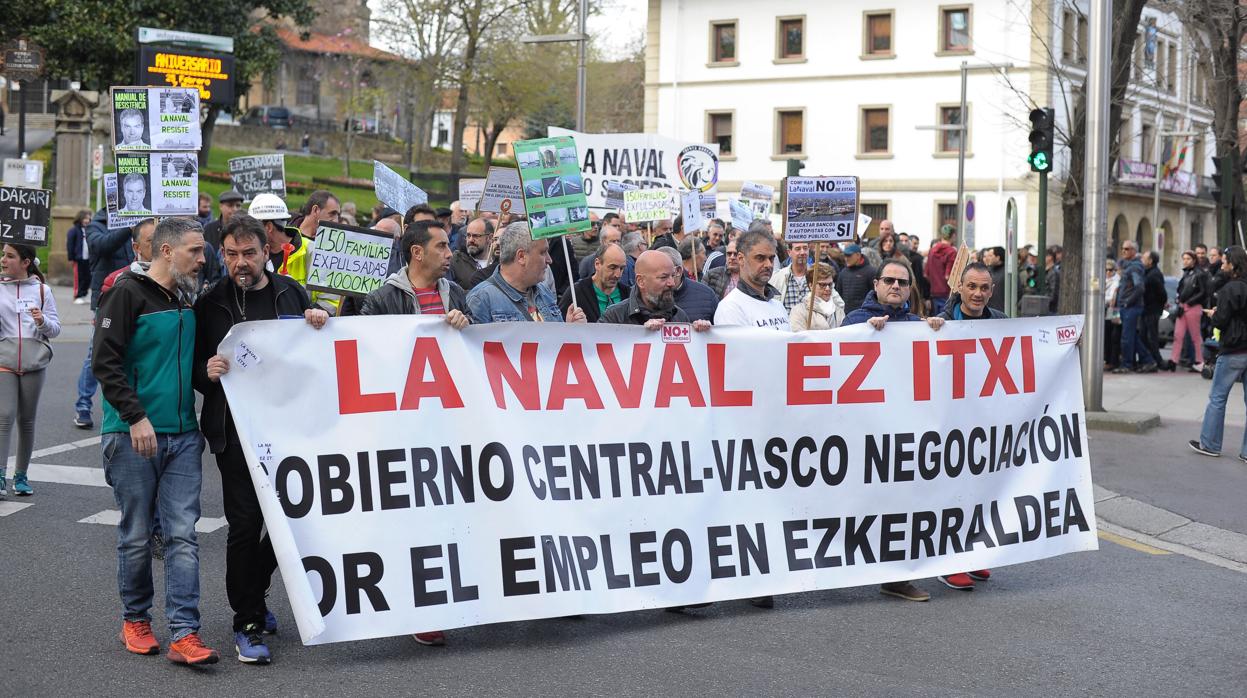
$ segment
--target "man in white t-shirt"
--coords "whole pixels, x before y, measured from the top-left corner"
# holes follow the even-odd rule
[[[718,306],[714,316],[714,325],[719,326],[742,326],[766,328],[782,331],[791,331],[788,316],[776,290],[769,283],[775,266],[776,244],[771,236],[761,230],[744,233],[736,242],[736,250],[739,263],[739,281],[737,287],[725,296]]]

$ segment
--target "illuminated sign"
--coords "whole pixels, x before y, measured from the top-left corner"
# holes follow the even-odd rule
[[[137,80],[137,84],[181,87],[198,89],[201,102],[232,107],[235,101],[234,90],[234,56],[226,54],[213,54],[171,49],[144,45],[140,47]]]

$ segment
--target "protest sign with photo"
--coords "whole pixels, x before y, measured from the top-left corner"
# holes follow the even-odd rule
[[[103,176],[103,190],[107,215],[107,229],[112,230],[130,227],[150,216],[148,215],[122,216],[120,212],[120,196],[118,188],[118,175],[114,173],[108,173]]]
[[[378,199],[384,204],[404,215],[414,206],[428,203],[428,197],[426,193],[410,181],[382,163],[374,160],[374,189]]]
[[[120,197],[118,215],[128,217],[196,215],[198,190],[197,161],[195,153],[179,153],[152,152],[120,154],[116,156],[118,185]]]
[[[130,151],[197,151],[201,146],[202,137],[199,116],[199,95],[196,89],[160,87],[115,87],[110,91],[113,115],[114,150],[119,152]]]
[[[749,181],[745,181],[742,185],[740,192],[740,197],[745,199],[756,200],[761,200],[769,202],[773,200],[775,191],[774,187]]]
[[[731,221],[733,228],[743,231],[747,230],[750,224],[757,218],[762,217],[757,215],[749,200],[733,197],[729,199],[729,209]]]
[[[947,323],[935,334],[923,323],[893,323],[882,333],[865,324],[797,335],[741,326],[669,336],[632,326],[502,322],[455,330],[439,317],[339,317],[317,331],[303,323],[274,321],[237,324],[217,349],[227,357],[242,352],[264,362],[232,367],[222,380],[302,641],[317,644],[529,619],[620,612],[908,580],[1022,563],[1099,546],[1077,342],[1084,321],[1078,316]],[[301,406],[298,420],[272,419],[291,403]],[[550,428],[591,423],[616,425],[613,430]]]
[[[518,164],[528,218],[535,239],[559,236],[586,231],[591,227],[583,180],[580,174],[575,141],[570,137],[560,137],[515,142],[513,146]]]
[[[630,223],[639,223],[670,220],[672,216],[671,203],[671,190],[663,189],[639,189],[624,192],[624,220]]]
[[[603,184],[606,190],[605,204],[607,208],[618,210],[623,210],[624,206],[624,196],[625,192],[639,189],[638,185],[617,181],[607,180]]]
[[[478,208],[481,211],[500,213],[506,213],[510,212],[522,214],[526,212],[524,201],[523,187],[518,169],[505,167],[491,166],[488,171],[485,185]]]
[[[465,178],[459,180],[458,195],[458,199],[461,210],[469,211],[476,210],[484,191],[487,179],[483,178]]]
[[[680,141],[655,134],[587,134],[550,126],[547,134],[551,136],[569,136],[574,137],[580,160],[580,173],[584,180],[584,190],[589,206],[596,208],[621,208],[607,201],[608,191],[606,183],[610,181],[630,184],[642,188],[708,191],[717,184],[719,171],[719,148],[717,144],[702,144]]]
[[[380,231],[338,224],[321,222],[315,239],[311,241],[311,255],[306,286],[310,290],[362,297],[379,287],[385,281],[389,259],[395,240],[391,234]]]
[[[785,177],[784,239],[789,242],[830,241],[853,240],[858,220],[858,180],[855,176],[832,177]]]
[[[239,157],[230,159],[228,163],[232,187],[243,195],[245,201],[251,201],[257,195],[263,193],[272,193],[284,199],[287,193],[283,153]]]
[[[51,191],[40,189],[0,186],[0,243],[9,243],[36,246],[46,246],[49,242],[48,233],[51,217]]]

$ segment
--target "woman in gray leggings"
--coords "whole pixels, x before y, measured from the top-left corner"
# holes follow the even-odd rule
[[[34,493],[27,480],[27,471],[33,448],[35,419],[39,396],[44,382],[46,360],[51,358],[46,341],[59,335],[60,327],[54,299],[39,270],[34,248],[22,245],[5,244],[0,255],[0,495],[7,494],[5,466],[8,460],[10,441],[15,421],[18,430],[16,464],[13,483],[15,494],[26,497]]]

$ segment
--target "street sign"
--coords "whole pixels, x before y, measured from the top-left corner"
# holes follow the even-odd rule
[[[104,149],[103,145],[97,145],[92,155],[92,178],[97,180],[101,178],[103,174],[104,154]]]
[[[40,188],[43,178],[43,162],[38,160],[15,158],[4,159],[4,168],[3,185],[9,187],[32,188]]]
[[[975,249],[975,218],[976,210],[975,195],[968,194],[964,196],[964,230],[963,242],[971,249]]]
[[[234,38],[173,30],[138,27],[138,44],[167,44],[227,53],[234,53]]]
[[[25,39],[17,39],[6,46],[3,53],[3,72],[8,78],[17,81],[38,79],[43,74],[45,66],[43,49],[33,42]]]

